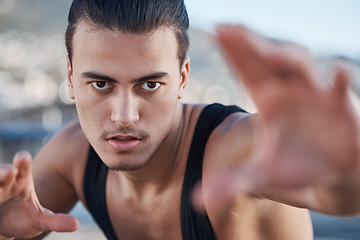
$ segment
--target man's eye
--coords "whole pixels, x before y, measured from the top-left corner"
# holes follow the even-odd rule
[[[161,85],[161,83],[155,82],[146,82],[142,84],[141,87],[142,88],[145,90],[150,91],[154,91],[158,89]]]
[[[110,84],[106,81],[95,81],[90,83],[92,84],[92,85],[95,89],[100,90],[106,90],[110,88]]]

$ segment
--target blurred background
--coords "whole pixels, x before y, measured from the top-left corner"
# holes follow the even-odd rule
[[[345,64],[351,74],[354,102],[357,103],[360,89],[360,2],[356,0],[312,0],[295,1],[275,0],[265,1],[255,0],[251,1],[237,0],[186,0],[191,24],[190,34],[191,44],[189,55],[191,59],[191,71],[190,80],[184,102],[220,102],[226,104],[236,104],[252,112],[256,110],[244,88],[235,81],[216,44],[213,33],[219,23],[241,23],[270,38],[296,42],[308,48],[314,55],[317,61],[319,71],[325,81],[331,82],[333,64],[340,61]],[[10,163],[15,152],[27,148],[34,156],[44,142],[57,130],[65,124],[76,117],[76,111],[73,103],[68,96],[66,84],[66,52],[64,44],[64,37],[70,0],[0,0],[0,163]],[[312,212],[316,239],[360,239],[360,218],[338,218]],[[76,233],[66,234],[51,233],[46,239],[105,239],[81,204],[77,204],[72,213],[81,220],[81,227]]]

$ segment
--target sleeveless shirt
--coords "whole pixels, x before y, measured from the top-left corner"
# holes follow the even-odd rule
[[[226,106],[219,104],[212,104],[206,106],[201,113],[197,122],[192,140],[184,177],[181,199],[181,227],[183,240],[215,240],[216,238],[209,219],[206,215],[202,215],[196,212],[192,207],[190,202],[190,198],[194,185],[202,180],[202,174],[203,160],[205,149],[208,139],[213,131],[226,117],[235,112],[246,112],[237,106]],[[85,200],[89,211],[96,222],[109,240],[117,240],[117,238],[109,217],[106,202],[106,181],[108,170],[107,166],[103,162],[91,146],[90,147],[84,178],[84,185],[83,185]]]

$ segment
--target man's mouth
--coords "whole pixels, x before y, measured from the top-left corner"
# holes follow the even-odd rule
[[[129,152],[133,150],[140,145],[140,144],[142,140],[139,138],[132,136],[115,136],[108,139],[107,140],[111,148],[115,150],[117,152]]]
[[[113,137],[111,138],[112,140],[125,141],[140,140],[139,138],[133,137]]]

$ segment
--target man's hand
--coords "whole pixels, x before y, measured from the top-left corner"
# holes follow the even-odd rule
[[[0,167],[0,234],[7,237],[26,238],[34,237],[48,231],[67,232],[75,231],[79,225],[78,220],[71,216],[64,214],[55,214],[41,206],[35,192],[33,179],[31,171],[31,166],[32,158],[28,152],[18,152],[14,158],[13,165]]]
[[[347,93],[348,87],[348,77],[342,69],[338,71],[333,86],[328,86],[319,80],[315,64],[305,49],[291,44],[283,44],[267,40],[255,34],[242,26],[221,26],[218,30],[218,40],[235,72],[248,89],[259,111],[255,119],[256,142],[248,163],[235,170],[223,174],[214,180],[210,188],[205,189],[203,195],[206,204],[221,205],[228,201],[240,192],[251,193],[283,202],[296,206],[305,207],[326,213],[341,214],[355,213],[360,210],[360,195],[358,190],[360,185],[359,160],[360,154],[360,134],[359,119],[354,110]],[[203,207],[200,195],[195,193],[195,201],[198,206]]]

